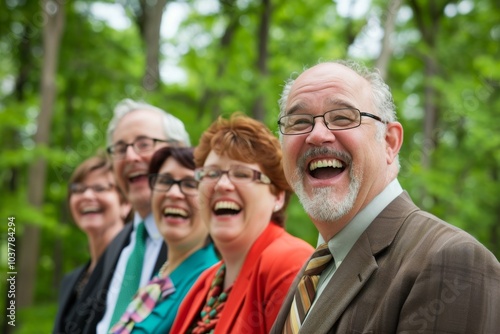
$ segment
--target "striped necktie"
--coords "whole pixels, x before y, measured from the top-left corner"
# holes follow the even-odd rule
[[[134,248],[128,259],[121,287],[110,324],[110,328],[118,321],[125,311],[139,287],[145,250],[147,234],[144,221],[142,221],[137,227]]]
[[[286,320],[283,332],[285,334],[293,334],[298,333],[307,314],[315,298],[317,286],[320,276],[324,269],[329,265],[333,258],[333,257],[328,248],[327,243],[322,243],[316,250],[309,261],[303,275],[298,284],[291,307],[290,312]]]

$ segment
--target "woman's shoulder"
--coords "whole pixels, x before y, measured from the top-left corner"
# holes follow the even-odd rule
[[[210,246],[203,250],[198,251],[187,259],[177,268],[170,275],[173,281],[179,284],[187,279],[188,275],[193,281],[200,281],[203,279],[208,279],[214,275],[218,267],[220,267],[220,262],[212,246]]]
[[[285,231],[285,232],[271,242],[261,254],[261,262],[267,263],[270,266],[286,267],[292,264],[298,264],[300,267],[311,256],[315,249],[310,244],[303,240],[292,235]]]
[[[304,252],[310,254],[314,253],[314,247],[302,239],[292,235],[285,230],[271,245],[270,243],[270,248],[275,251],[279,251],[288,252],[292,250],[295,252]]]

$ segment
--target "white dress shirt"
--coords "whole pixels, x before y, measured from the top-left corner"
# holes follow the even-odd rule
[[[134,228],[130,236],[130,243],[122,250],[110,283],[106,299],[106,310],[103,317],[97,326],[96,330],[97,334],[106,334],[111,324],[110,323],[118,297],[128,259],[135,245],[135,237],[138,224],[143,220],[136,211],[133,222]],[[156,226],[152,214],[150,214],[144,219],[146,230],[148,234],[146,241],[146,246],[140,282],[140,287],[146,285],[150,280],[161,248],[164,241]]]

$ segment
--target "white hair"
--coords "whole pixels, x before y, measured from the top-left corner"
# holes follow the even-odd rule
[[[190,141],[189,136],[182,121],[169,113],[159,108],[144,102],[138,102],[128,98],[119,102],[115,107],[113,113],[113,117],[108,125],[107,132],[107,146],[112,145],[112,136],[115,129],[120,120],[127,114],[133,111],[140,110],[149,110],[157,113],[161,116],[163,129],[167,139],[175,141],[186,146],[190,146]]]

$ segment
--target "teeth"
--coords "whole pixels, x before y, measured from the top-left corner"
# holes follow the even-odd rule
[[[139,176],[145,175],[145,173],[141,171],[137,171],[137,172],[132,173],[128,175],[129,178],[133,178]]]
[[[335,168],[342,168],[343,166],[341,162],[339,160],[335,159],[330,159],[332,160],[320,160],[312,162],[309,167],[309,170],[312,171],[318,168],[332,167]]]
[[[227,201],[220,201],[222,202],[217,202],[215,205],[214,210],[224,209],[239,210],[241,209],[240,206],[233,202]]]
[[[188,216],[188,212],[187,211],[182,209],[176,208],[175,208],[168,207],[164,209],[164,215],[178,215],[183,217],[187,217]]]
[[[89,213],[95,213],[100,211],[100,208],[98,207],[85,207],[87,208],[84,208],[80,211],[84,214]]]

